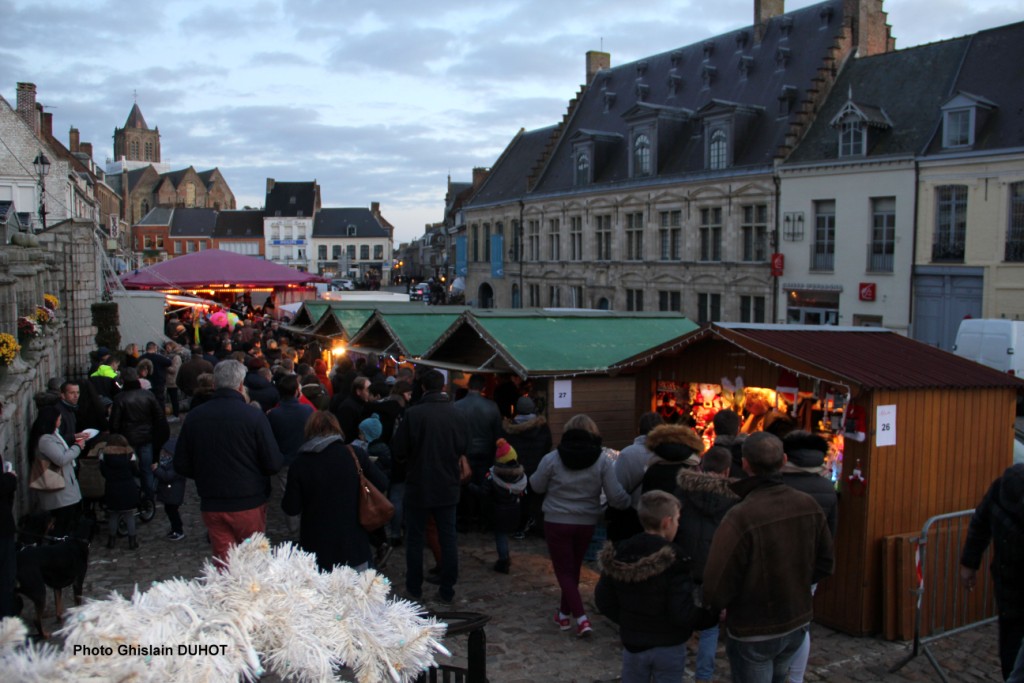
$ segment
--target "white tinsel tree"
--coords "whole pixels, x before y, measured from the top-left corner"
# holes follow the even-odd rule
[[[208,560],[199,579],[156,582],[145,592],[135,591],[130,601],[114,593],[105,600],[91,601],[70,611],[61,634],[65,640],[63,650],[49,645],[24,647],[25,627],[17,618],[0,621],[0,667],[5,681],[31,683],[57,680],[96,681],[193,680],[222,681],[255,680],[269,671],[289,681],[341,680],[334,673],[343,665],[351,668],[361,683],[391,680],[400,683],[413,680],[424,670],[436,664],[435,654],[451,655],[441,644],[446,625],[420,615],[418,606],[403,600],[388,600],[388,578],[373,571],[358,572],[346,567],[320,574],[313,556],[288,543],[274,548],[262,533],[229,550],[227,566],[221,572]],[[179,654],[179,646],[194,647],[226,645],[218,654]],[[123,646],[152,648],[157,654],[117,654]],[[113,654],[103,654],[102,647],[110,647]],[[163,647],[171,648],[171,654],[160,654]]]

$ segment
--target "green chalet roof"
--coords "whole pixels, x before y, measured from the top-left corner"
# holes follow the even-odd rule
[[[403,313],[378,310],[349,341],[354,350],[362,349],[401,355],[407,357],[421,357],[447,329],[458,319],[461,309],[453,310],[443,307],[427,311],[421,310],[415,313]]]
[[[426,364],[468,371],[513,372],[522,377],[537,376],[564,376],[606,372],[615,364],[698,328],[695,323],[676,313],[655,313],[530,309],[509,311],[474,310],[465,312],[423,356]]]
[[[293,329],[300,330],[311,326],[318,322],[328,308],[328,302],[320,300],[308,300],[303,303],[290,324]]]

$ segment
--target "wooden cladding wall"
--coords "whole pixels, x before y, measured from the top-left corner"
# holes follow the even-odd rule
[[[885,537],[919,531],[931,516],[975,508],[993,480],[1012,463],[1012,452],[1015,394],[1013,389],[923,389],[910,391],[877,391],[862,398],[868,417],[868,438],[863,444],[848,441],[844,461],[844,477],[850,473],[858,460],[868,483],[864,497],[852,496],[844,482],[841,491],[837,545],[837,573],[823,584],[816,599],[816,616],[822,623],[856,635],[876,633],[882,629],[883,587],[882,545]],[[874,418],[879,405],[896,405],[896,446],[876,448]]]
[[[637,422],[636,416],[634,377],[595,377],[584,376],[571,379],[572,385],[572,408],[555,409],[554,380],[547,380],[547,418],[551,429],[554,445],[558,444],[565,422],[577,414],[586,414],[595,421],[602,435],[604,446],[620,450],[630,444],[636,436]]]

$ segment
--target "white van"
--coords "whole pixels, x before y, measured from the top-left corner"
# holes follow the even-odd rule
[[[961,322],[953,350],[955,354],[1009,374],[1024,378],[1024,321],[1000,319],[966,319]]]

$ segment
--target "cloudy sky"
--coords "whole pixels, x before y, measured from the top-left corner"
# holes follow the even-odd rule
[[[0,96],[15,104],[17,80],[37,83],[38,99],[54,116],[55,134],[66,143],[68,128],[77,127],[101,164],[112,152],[113,129],[124,124],[135,96],[149,125],[160,129],[163,159],[174,167],[220,167],[241,206],[262,206],[268,176],[281,181],[319,181],[325,206],[365,206],[379,200],[384,216],[396,226],[396,241],[421,235],[425,224],[441,220],[447,177],[468,182],[473,166],[490,166],[520,127],[531,129],[556,123],[584,79],[584,53],[599,48],[611,53],[613,66],[679,47],[753,23],[753,0],[651,0],[642,3],[601,0],[491,0],[488,4],[447,0],[387,0],[373,4],[348,0],[235,0],[219,3],[195,0],[89,0],[0,0],[6,40],[0,44]],[[888,0],[885,5],[898,47],[908,47],[1023,20],[1020,0]],[[815,3],[811,0],[787,0],[788,11]]]

